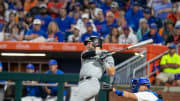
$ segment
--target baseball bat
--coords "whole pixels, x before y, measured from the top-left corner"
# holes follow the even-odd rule
[[[154,42],[153,41],[152,39],[148,39],[148,40],[143,41],[133,45],[129,46],[118,51],[113,52],[111,53],[112,55],[122,51],[128,50],[134,48],[146,45]]]

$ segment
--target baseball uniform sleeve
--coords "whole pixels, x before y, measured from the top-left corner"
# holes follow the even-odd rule
[[[106,57],[103,61],[103,65],[104,69],[111,68],[109,67],[114,67],[114,60],[112,56],[110,56]]]
[[[137,92],[139,93],[134,93],[137,97],[138,101],[156,101],[158,99],[153,93],[149,92]]]

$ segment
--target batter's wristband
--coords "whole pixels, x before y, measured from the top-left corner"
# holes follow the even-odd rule
[[[119,90],[115,90],[115,93],[120,96],[123,96],[124,94],[124,92]]]

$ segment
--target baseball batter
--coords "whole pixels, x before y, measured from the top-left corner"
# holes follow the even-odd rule
[[[81,65],[80,76],[80,80],[77,88],[75,89],[74,90],[71,95],[70,101],[95,101],[95,97],[98,93],[100,89],[100,84],[99,80],[100,80],[105,70],[109,76],[113,76],[115,73],[114,60],[112,56],[107,56],[108,51],[104,50],[101,50],[102,46],[102,41],[100,38],[93,36],[92,35],[89,39],[84,42],[85,47],[86,45],[87,50],[81,53]]]

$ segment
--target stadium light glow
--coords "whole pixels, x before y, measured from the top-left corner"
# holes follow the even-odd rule
[[[1,56],[46,56],[46,54],[44,53],[1,53]]]

